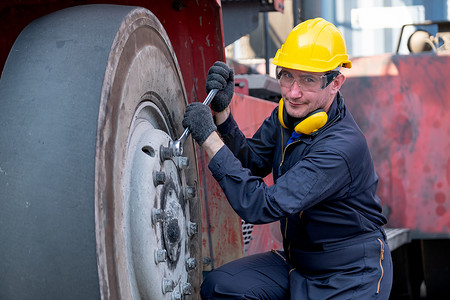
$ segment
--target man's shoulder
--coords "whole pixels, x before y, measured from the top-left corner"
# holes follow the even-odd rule
[[[353,157],[359,153],[361,154],[369,150],[366,139],[364,135],[351,116],[348,113],[344,118],[329,128],[319,136],[313,145],[317,149],[327,149],[327,151],[334,152],[346,157]]]

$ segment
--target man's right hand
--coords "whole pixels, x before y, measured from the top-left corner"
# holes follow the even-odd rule
[[[198,102],[194,102],[186,106],[186,109],[182,123],[183,127],[189,128],[192,136],[197,143],[201,146],[208,137],[217,129],[214,123],[210,108],[202,103]]]
[[[234,74],[233,69],[229,68],[226,64],[218,60],[209,70],[206,82],[206,90],[208,94],[212,89],[219,89],[219,91],[214,98],[211,103],[211,109],[216,112],[221,112],[225,110],[229,105],[233,96],[234,92]]]

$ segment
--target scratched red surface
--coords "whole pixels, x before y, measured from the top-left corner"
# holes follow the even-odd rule
[[[450,232],[450,131],[449,123],[450,117],[450,56],[446,55],[422,54],[420,55],[394,56],[390,55],[353,59],[353,68],[345,72],[347,79],[342,89],[346,103],[367,138],[377,172],[380,178],[378,192],[389,216],[389,227],[408,227],[423,235],[441,234],[447,237]]]
[[[270,114],[277,105],[277,103],[270,102],[252,97],[237,94],[233,99],[231,109],[234,117],[240,128],[247,137],[251,137],[256,131],[262,123]],[[270,251],[272,249],[281,249],[282,245],[281,230],[280,232],[279,222],[262,225],[254,225],[252,235],[252,239],[245,254],[249,255],[266,251]],[[271,175],[270,175],[265,178],[265,182],[269,185],[274,184]]]

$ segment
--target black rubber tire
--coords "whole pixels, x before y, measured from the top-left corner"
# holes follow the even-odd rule
[[[155,16],[145,9],[110,5],[89,5],[65,9],[34,21],[21,34],[14,45],[5,66],[0,83],[0,299],[112,299],[128,297],[118,261],[115,247],[124,247],[116,237],[115,219],[122,192],[120,185],[124,168],[130,127],[137,107],[146,101],[154,103],[163,115],[167,133],[173,140],[182,133],[181,121],[187,99],[178,64],[165,31]],[[190,140],[185,146],[185,152],[191,162],[185,178],[194,186],[198,181],[193,145]],[[191,253],[201,260],[201,240],[199,236],[191,242]],[[192,297],[196,297],[201,274],[198,270],[189,275],[194,286]],[[200,205],[191,205],[190,218],[200,223]],[[153,55],[142,56],[143,51]]]

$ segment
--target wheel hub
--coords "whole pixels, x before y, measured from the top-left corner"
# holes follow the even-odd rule
[[[163,192],[163,196],[161,200],[162,204],[165,214],[165,218],[162,224],[163,232],[163,237],[165,248],[167,251],[169,259],[173,263],[177,263],[181,249],[181,244],[183,236],[182,228],[186,228],[185,223],[185,218],[183,215],[183,210],[181,206],[180,202],[178,198],[177,192],[172,186],[172,184],[169,184],[168,192]]]
[[[189,294],[190,286],[188,279],[188,272],[196,268],[196,260],[190,256],[190,252],[188,240],[192,234],[192,223],[188,221],[190,217],[187,197],[193,188],[187,185],[184,169],[189,164],[185,157],[164,157],[160,150],[172,140],[168,134],[168,128],[164,115],[154,103],[148,101],[142,103],[136,112],[131,128],[127,152],[124,181],[123,234],[126,246],[125,253],[117,253],[127,260],[127,275],[132,283],[133,294],[145,295],[144,299],[158,294],[168,296],[174,299],[182,299],[184,295]]]

